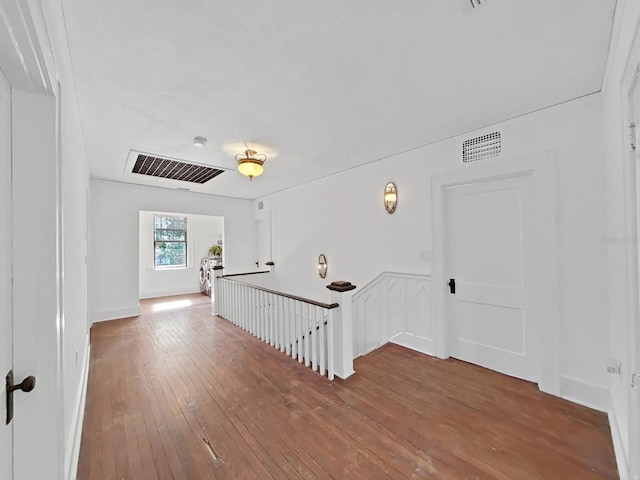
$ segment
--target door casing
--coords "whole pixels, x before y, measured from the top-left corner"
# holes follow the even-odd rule
[[[518,159],[487,160],[436,176],[432,180],[432,196],[433,294],[434,346],[436,357],[445,358],[450,357],[447,300],[448,291],[446,265],[447,252],[446,237],[446,188],[519,175],[531,175],[531,187],[532,191],[535,268],[533,273],[534,285],[534,307],[529,316],[539,322],[540,360],[540,376],[539,387],[542,391],[560,396],[560,375],[557,356],[560,342],[559,327],[560,309],[559,305],[558,248],[556,214],[556,181],[555,160],[552,152],[537,156]]]
[[[13,315],[13,370],[17,381],[31,374],[37,378],[35,391],[14,397],[14,478],[37,478],[62,479],[64,475],[64,432],[63,363],[64,319],[61,300],[63,283],[62,260],[62,224],[60,160],[61,156],[60,101],[56,70],[42,5],[37,1],[5,0],[0,6],[0,14],[4,21],[0,23],[0,66],[11,88],[12,171]]]
[[[631,148],[630,131],[622,137],[625,213],[625,237],[636,241],[625,242],[627,294],[627,310],[628,368],[621,368],[622,382],[628,392],[628,440],[628,459],[621,447],[616,449],[619,458],[619,468],[624,468],[620,463],[624,463],[629,470],[629,478],[640,478],[640,405],[640,386],[635,389],[631,388],[632,374],[640,371],[640,246],[637,240],[640,236],[640,169],[638,164],[640,160],[640,146],[637,142],[640,125],[640,103],[634,107],[634,94],[640,87],[640,34],[637,33],[625,70],[621,87],[623,117],[626,121],[625,127],[635,123],[635,149]],[[620,433],[616,425],[612,432]],[[623,420],[619,418],[614,418],[614,422]]]

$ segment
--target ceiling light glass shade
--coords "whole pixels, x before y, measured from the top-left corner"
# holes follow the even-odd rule
[[[247,176],[250,180],[262,174],[264,170],[263,165],[266,160],[266,155],[262,154],[259,154],[253,150],[248,149],[242,154],[235,155],[238,163],[238,171],[243,175]],[[263,158],[256,158],[257,155]]]
[[[238,165],[238,171],[251,179],[262,174],[264,170],[263,165],[263,161],[252,159],[247,158],[240,161]]]

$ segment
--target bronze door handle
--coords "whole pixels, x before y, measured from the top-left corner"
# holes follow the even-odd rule
[[[30,392],[36,387],[36,378],[33,376],[27,376],[21,383],[13,385],[13,371],[11,370],[6,377],[6,424],[8,425],[11,421],[13,417],[13,391],[20,390],[26,393]]]

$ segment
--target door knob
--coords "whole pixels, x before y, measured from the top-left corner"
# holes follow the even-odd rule
[[[11,392],[18,390],[20,390],[26,393],[31,392],[35,388],[36,380],[34,376],[27,376],[20,384],[14,385],[7,385],[8,390]]]
[[[450,288],[450,292],[451,294],[455,294],[456,292],[456,286],[455,279],[451,278],[448,284]]]
[[[26,377],[20,384],[13,384],[13,371],[11,370],[6,377],[6,424],[8,425],[11,421],[13,417],[13,391],[20,390],[26,393],[30,392],[36,387],[36,378],[33,376]]]

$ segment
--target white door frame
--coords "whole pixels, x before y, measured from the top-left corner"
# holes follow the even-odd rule
[[[62,268],[62,219],[60,161],[60,99],[56,69],[42,5],[39,0],[3,0],[0,6],[0,65],[12,90],[12,124],[13,294],[14,344],[13,367],[17,381],[33,373],[37,378],[35,392],[14,399],[14,474],[16,478],[41,478],[62,479],[64,474],[63,344],[64,338],[64,318],[62,304],[63,273]]]
[[[558,325],[560,316],[559,297],[557,216],[556,209],[556,173],[554,156],[551,152],[534,157],[519,159],[487,160],[465,166],[432,178],[432,217],[434,346],[436,357],[449,358],[449,336],[447,314],[448,279],[446,269],[447,248],[446,235],[446,189],[450,187],[508,177],[531,175],[532,189],[535,270],[533,276],[535,282],[533,295],[535,308],[531,315],[538,323],[540,347],[540,376],[539,387],[542,391],[560,396],[560,375],[557,356],[560,342]]]
[[[625,242],[627,262],[627,324],[629,356],[629,368],[621,371],[623,384],[628,387],[629,397],[628,458],[622,459],[629,471],[629,477],[640,478],[640,456],[637,452],[640,447],[640,425],[640,408],[637,404],[640,394],[631,388],[631,375],[635,372],[640,372],[640,307],[640,245],[637,241],[640,236],[640,170],[638,166],[638,152],[640,145],[636,145],[634,151],[630,147],[630,138],[625,130],[622,141],[625,213],[625,236],[633,241]],[[640,116],[640,112],[634,112],[629,103],[633,101],[629,96],[633,88],[640,88],[640,34],[637,30],[625,69],[621,85],[623,121],[623,128]],[[635,139],[640,138],[636,132]],[[640,128],[637,124],[636,129]]]

